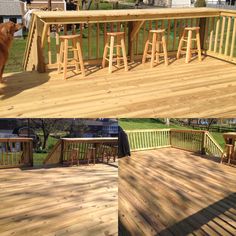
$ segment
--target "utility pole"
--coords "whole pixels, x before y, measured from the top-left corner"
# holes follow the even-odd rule
[[[52,9],[52,4],[51,0],[48,0],[48,10],[51,11]]]

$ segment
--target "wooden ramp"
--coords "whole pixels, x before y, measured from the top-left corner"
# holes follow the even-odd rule
[[[217,162],[189,152],[171,148],[158,149],[159,150],[133,152],[131,158],[124,158],[119,161],[119,205],[120,235],[133,235],[137,236],[146,235],[220,235],[225,236],[236,235],[236,168],[230,166],[222,165]]]
[[[88,67],[88,74],[84,79],[79,75],[69,74],[70,78],[66,81],[62,79],[62,75],[58,75],[56,71],[54,72],[40,74],[36,72],[27,72],[7,74],[4,75],[5,83],[0,84],[0,94],[1,104],[0,109],[1,117],[66,117],[78,117],[82,118],[93,117],[170,117],[235,117],[236,109],[235,101],[236,97],[236,82],[235,78],[236,70],[236,65],[208,57],[201,63],[195,60],[189,64],[185,64],[184,59],[174,61],[167,67],[162,64],[150,70],[149,62],[144,66],[136,64],[131,65],[130,71],[126,72],[122,69],[108,76],[108,68],[102,69],[95,67]]]
[[[13,235],[17,236],[48,235],[69,236],[112,235],[118,235],[118,221],[117,217],[118,205],[118,168],[112,166],[100,164],[101,165],[64,168],[38,169],[27,170],[13,169],[5,170],[0,172],[0,197],[1,201],[0,214],[0,236],[6,236]]]

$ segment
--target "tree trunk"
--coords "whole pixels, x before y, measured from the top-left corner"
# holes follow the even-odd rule
[[[44,133],[44,136],[42,148],[43,150],[46,149],[47,142],[49,135],[48,133]]]

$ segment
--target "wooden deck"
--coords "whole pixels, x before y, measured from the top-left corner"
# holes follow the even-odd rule
[[[0,111],[1,117],[69,117],[154,117],[228,117],[235,117],[236,113],[236,107],[235,103],[236,95],[236,65],[208,57],[200,63],[196,59],[189,64],[185,64],[183,59],[174,62],[166,68],[163,64],[151,69],[149,63],[145,65],[136,65],[127,73],[122,69],[108,76],[107,69],[89,68],[93,71],[87,77],[83,78],[79,75],[65,81],[55,72],[40,74],[36,72],[24,72],[4,75],[6,82],[0,85],[1,106]]]
[[[236,168],[231,166],[222,165],[212,160],[209,160],[189,152],[171,148],[166,148],[157,150],[134,152],[131,158],[124,158],[119,161],[119,211],[120,221],[119,230],[120,235],[201,235],[236,235]]]
[[[0,212],[0,236],[13,235],[19,236],[46,235],[62,236],[81,235],[87,236],[94,235],[118,235],[118,221],[117,217],[118,205],[118,171],[117,167],[108,165],[99,164],[97,165],[44,169],[34,169],[30,170],[10,169],[0,171],[0,199],[1,203]]]

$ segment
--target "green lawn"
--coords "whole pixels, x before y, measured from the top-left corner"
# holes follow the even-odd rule
[[[119,125],[125,130],[145,129],[163,129],[167,128],[184,129],[191,129],[183,126],[173,125],[168,126],[164,124],[162,120],[157,119],[153,119],[149,118],[142,119],[136,118],[138,119],[133,118],[135,119],[119,119]],[[224,140],[222,134],[223,133],[211,132],[210,132],[214,138],[223,149],[224,147]]]

